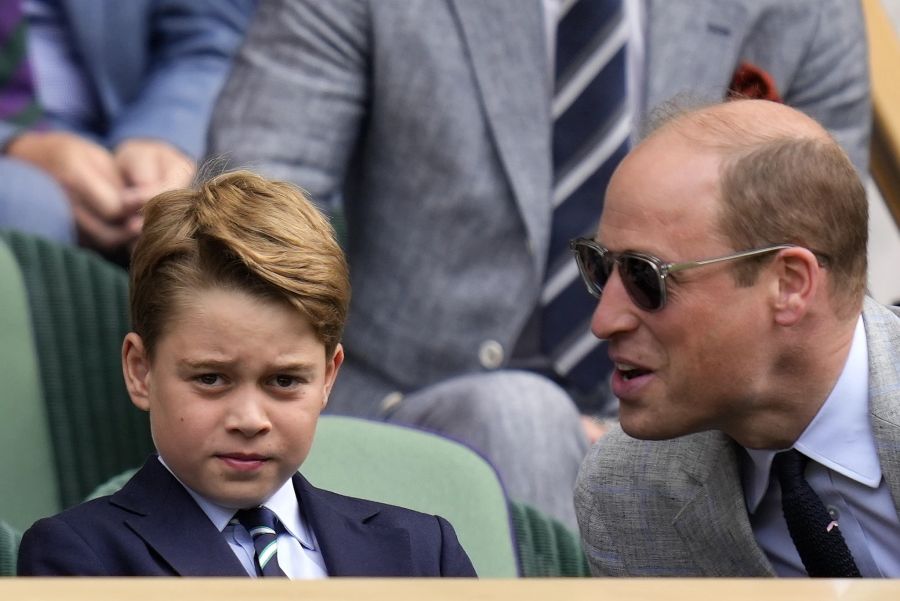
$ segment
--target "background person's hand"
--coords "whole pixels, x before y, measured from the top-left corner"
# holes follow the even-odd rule
[[[53,131],[47,132],[33,131],[21,134],[10,143],[6,155],[30,162],[47,172],[59,182],[68,194],[79,233],[85,245],[104,250],[114,250],[132,241],[136,235],[127,225],[128,220],[136,211],[126,205],[124,194],[125,185],[112,154],[102,146],[71,132]]]
[[[192,182],[197,170],[195,162],[171,144],[161,140],[145,138],[133,138],[123,142],[116,147],[114,154],[115,160],[126,187],[126,203],[130,206],[142,207],[150,198],[164,191],[188,186]]]
[[[591,416],[581,415],[580,417],[583,429],[590,445],[595,443],[608,432],[610,428],[609,424],[602,421],[598,420]]]

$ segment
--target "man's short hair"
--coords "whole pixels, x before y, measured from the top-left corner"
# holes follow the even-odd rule
[[[176,310],[187,300],[191,292],[215,288],[242,291],[258,297],[286,302],[306,318],[330,358],[340,340],[349,304],[350,288],[347,264],[328,219],[317,210],[302,190],[288,183],[268,180],[249,171],[236,171],[217,176],[195,187],[163,193],[150,200],[144,208],[145,223],[132,258],[130,290],[130,305],[133,330],[141,337],[150,356]]]
[[[720,185],[721,200],[720,229],[737,248],[752,248],[787,242],[803,246],[817,253],[831,275],[831,296],[836,302],[836,307],[849,314],[859,309],[866,289],[867,273],[868,206],[864,187],[847,155],[833,140],[785,138],[769,142],[723,163]],[[747,285],[756,280],[753,261],[735,266],[738,282]]]
[[[851,315],[860,309],[867,282],[868,204],[864,186],[850,159],[836,141],[815,122],[798,114],[777,113],[772,122],[760,124],[736,117],[728,108],[729,102],[718,107],[680,108],[676,103],[665,106],[655,114],[655,129],[673,128],[701,148],[714,151],[722,157],[719,190],[720,198],[719,229],[737,251],[785,243],[793,243],[814,251],[830,272],[830,295],[839,314]],[[753,285],[760,268],[771,256],[737,262],[732,267],[738,285]],[[736,100],[735,103],[760,101]]]

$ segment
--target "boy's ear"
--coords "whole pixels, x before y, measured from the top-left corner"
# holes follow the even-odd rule
[[[325,385],[323,399],[323,409],[327,403],[328,398],[340,368],[344,359],[344,353],[342,345],[338,342],[333,355],[326,363]]]
[[[140,409],[146,411],[150,410],[149,395],[149,387],[148,383],[150,371],[150,364],[143,341],[137,333],[129,332],[123,341],[122,354],[122,364],[125,383],[133,404]]]

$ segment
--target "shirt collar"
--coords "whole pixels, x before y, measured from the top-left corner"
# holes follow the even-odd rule
[[[275,493],[261,504],[273,511],[287,532],[293,537],[307,550],[317,550],[315,539],[301,514],[300,507],[293,485],[293,479],[288,479]],[[235,514],[235,509],[225,507],[211,501],[183,483],[165,462],[162,457],[158,456],[159,461],[176,478],[207,516],[219,532],[223,532]]]
[[[299,541],[302,546],[308,550],[317,550],[314,538],[302,514],[298,499],[295,492],[292,479],[289,479],[267,500],[262,504],[275,513],[282,525],[289,534]]]
[[[871,488],[876,488],[881,480],[881,469],[869,416],[868,387],[868,360],[865,328],[861,316],[856,325],[849,354],[839,378],[822,407],[792,447],[818,463],[853,480]],[[763,450],[745,449],[751,461],[745,463],[742,475],[748,511],[752,514],[756,511],[768,488],[772,462],[777,450]]]

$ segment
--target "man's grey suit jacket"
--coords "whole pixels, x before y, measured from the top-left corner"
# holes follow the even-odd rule
[[[353,299],[344,341],[348,357],[329,403],[332,410],[368,415],[379,412],[378,401],[393,391],[410,392],[458,375],[505,367],[538,301],[544,275],[551,220],[550,76],[540,0],[329,0],[262,1],[213,115],[211,153],[302,186],[321,204],[343,198],[347,219]],[[859,5],[845,0],[648,0],[644,110],[682,92],[721,100],[739,63],[748,60],[771,74],[784,100],[818,119],[836,134],[860,168],[865,168],[870,118],[865,39]]]
[[[721,432],[705,432],[668,441],[644,441],[632,439],[617,428],[594,446],[582,466],[574,495],[586,553],[595,576],[775,576],[775,571],[754,538],[744,500],[737,455],[739,447]],[[886,308],[867,298],[862,314],[868,342],[870,414],[884,478],[890,488],[895,506],[900,512],[900,309]]]

